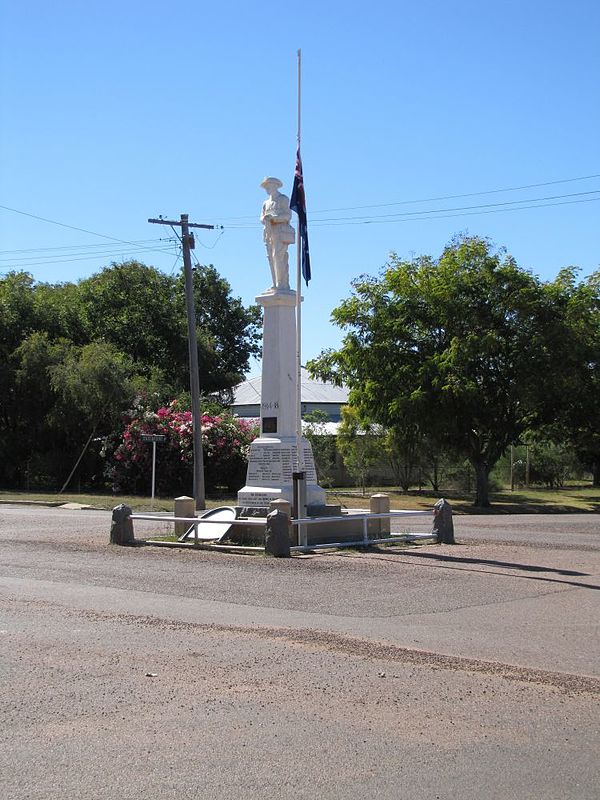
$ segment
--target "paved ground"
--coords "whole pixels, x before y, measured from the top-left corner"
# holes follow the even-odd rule
[[[150,548],[118,548],[107,544],[111,517],[108,513],[0,505],[0,796],[14,798],[394,798],[597,798],[599,785],[598,760],[600,515],[456,517],[457,545],[325,554],[283,560]],[[422,530],[431,520],[422,519],[409,527]],[[139,536],[156,527],[138,524]]]

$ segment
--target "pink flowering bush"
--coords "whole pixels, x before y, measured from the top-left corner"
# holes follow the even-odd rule
[[[161,495],[191,493],[193,476],[193,436],[191,411],[181,409],[177,400],[155,411],[146,408],[140,400],[136,407],[124,416],[124,429],[108,438],[104,451],[107,475],[115,492],[149,493],[151,488],[152,458],[152,444],[141,441],[142,434],[160,434],[166,437],[165,442],[157,444],[156,474],[156,493]],[[220,491],[236,491],[244,485],[249,445],[258,434],[258,426],[224,411],[217,415],[203,415],[202,420],[202,437],[206,491],[214,493]]]

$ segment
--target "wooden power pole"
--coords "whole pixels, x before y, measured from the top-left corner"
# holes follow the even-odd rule
[[[148,219],[149,223],[181,227],[182,234],[181,238],[183,255],[187,316],[189,361],[193,433],[193,464],[194,468],[193,485],[193,493],[197,510],[205,510],[205,489],[201,424],[200,391],[196,326],[196,318],[193,295],[193,282],[190,252],[195,245],[193,233],[190,233],[190,228],[215,229],[213,225],[194,223],[189,223],[187,214],[181,214],[180,221],[161,219]]]

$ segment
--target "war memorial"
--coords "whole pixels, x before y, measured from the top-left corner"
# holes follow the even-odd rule
[[[260,184],[267,194],[261,212],[263,236],[271,277],[271,286],[256,296],[256,302],[264,308],[261,392],[260,397],[260,435],[250,446],[245,486],[237,494],[237,505],[211,509],[196,517],[194,497],[176,497],[173,518],[134,513],[127,505],[114,508],[111,543],[134,544],[133,520],[174,521],[178,542],[185,546],[216,544],[226,540],[233,542],[250,539],[255,542],[263,538],[266,551],[274,555],[290,555],[291,549],[369,544],[384,539],[389,542],[425,539],[453,543],[452,511],[446,500],[440,500],[433,509],[434,523],[432,533],[410,533],[392,534],[392,518],[432,514],[426,511],[390,511],[389,496],[375,493],[369,500],[369,511],[343,510],[340,505],[327,504],[325,490],[319,485],[311,443],[302,436],[300,395],[301,307],[299,258],[296,291],[290,287],[288,246],[295,243],[296,233],[291,224],[292,211],[288,197],[279,191],[283,185],[279,179],[269,175]],[[164,541],[147,540],[148,544],[165,545]]]
[[[306,498],[302,505],[321,506],[325,505],[325,492],[318,484],[311,444],[301,436],[298,411],[297,320],[297,308],[302,299],[290,288],[288,246],[295,242],[295,232],[291,224],[291,213],[288,197],[278,191],[283,185],[277,178],[266,177],[261,184],[269,195],[262,208],[261,218],[264,228],[264,238],[273,285],[257,296],[255,301],[264,308],[262,377],[260,416],[260,437],[253,442],[250,450],[246,484],[238,494],[238,504],[242,507],[267,507],[272,500],[283,499],[293,504],[294,476],[305,485],[300,489]]]

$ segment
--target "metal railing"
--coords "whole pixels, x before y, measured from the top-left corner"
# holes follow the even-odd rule
[[[369,537],[369,523],[376,520],[385,520],[402,519],[413,516],[433,516],[433,511],[398,510],[376,514],[368,513],[350,513],[339,516],[313,517],[290,519],[290,526],[297,529],[301,542],[296,545],[291,545],[290,550],[294,552],[347,547],[367,547],[374,544],[388,544],[424,540],[436,540],[436,533],[405,533],[394,536],[385,534]],[[228,521],[207,519],[199,517],[176,517],[171,515],[135,514],[130,516],[132,520],[140,520],[175,523],[181,522],[189,525],[188,533],[194,527],[193,544],[200,547],[200,542],[214,541],[219,537],[205,537],[199,535],[199,525],[225,525],[243,527],[254,527],[266,530],[266,518],[245,518]],[[362,521],[362,538],[349,541],[342,541],[308,544],[308,530],[311,526],[355,522]],[[216,549],[237,549],[232,545],[206,545]],[[264,547],[256,547],[251,549],[264,550]],[[240,549],[249,549],[245,547],[236,546]]]
[[[220,525],[252,527],[266,528],[266,523],[261,519],[249,519],[225,521],[216,519],[204,519],[200,517],[186,517],[162,516],[151,514],[132,514],[130,519],[146,520],[176,523],[181,522],[189,525],[187,533],[193,528],[194,532],[193,542],[198,547],[201,541],[215,541],[221,537],[201,537],[198,530],[200,525]],[[233,546],[227,546],[227,549],[233,549]],[[217,545],[211,545],[213,548]]]
[[[402,542],[429,539],[433,540],[437,538],[435,534],[415,533],[401,534],[395,537],[384,535],[369,538],[368,528],[370,521],[387,519],[400,518],[411,516],[433,516],[433,511],[398,510],[376,514],[370,513],[352,513],[341,516],[331,517],[311,517],[291,520],[291,524],[298,527],[301,532],[303,527],[317,524],[342,522],[362,520],[362,538],[352,541],[344,541],[310,544],[306,541],[291,547],[291,551],[302,551],[329,548],[367,546],[375,544]],[[299,537],[304,538],[300,532]]]

